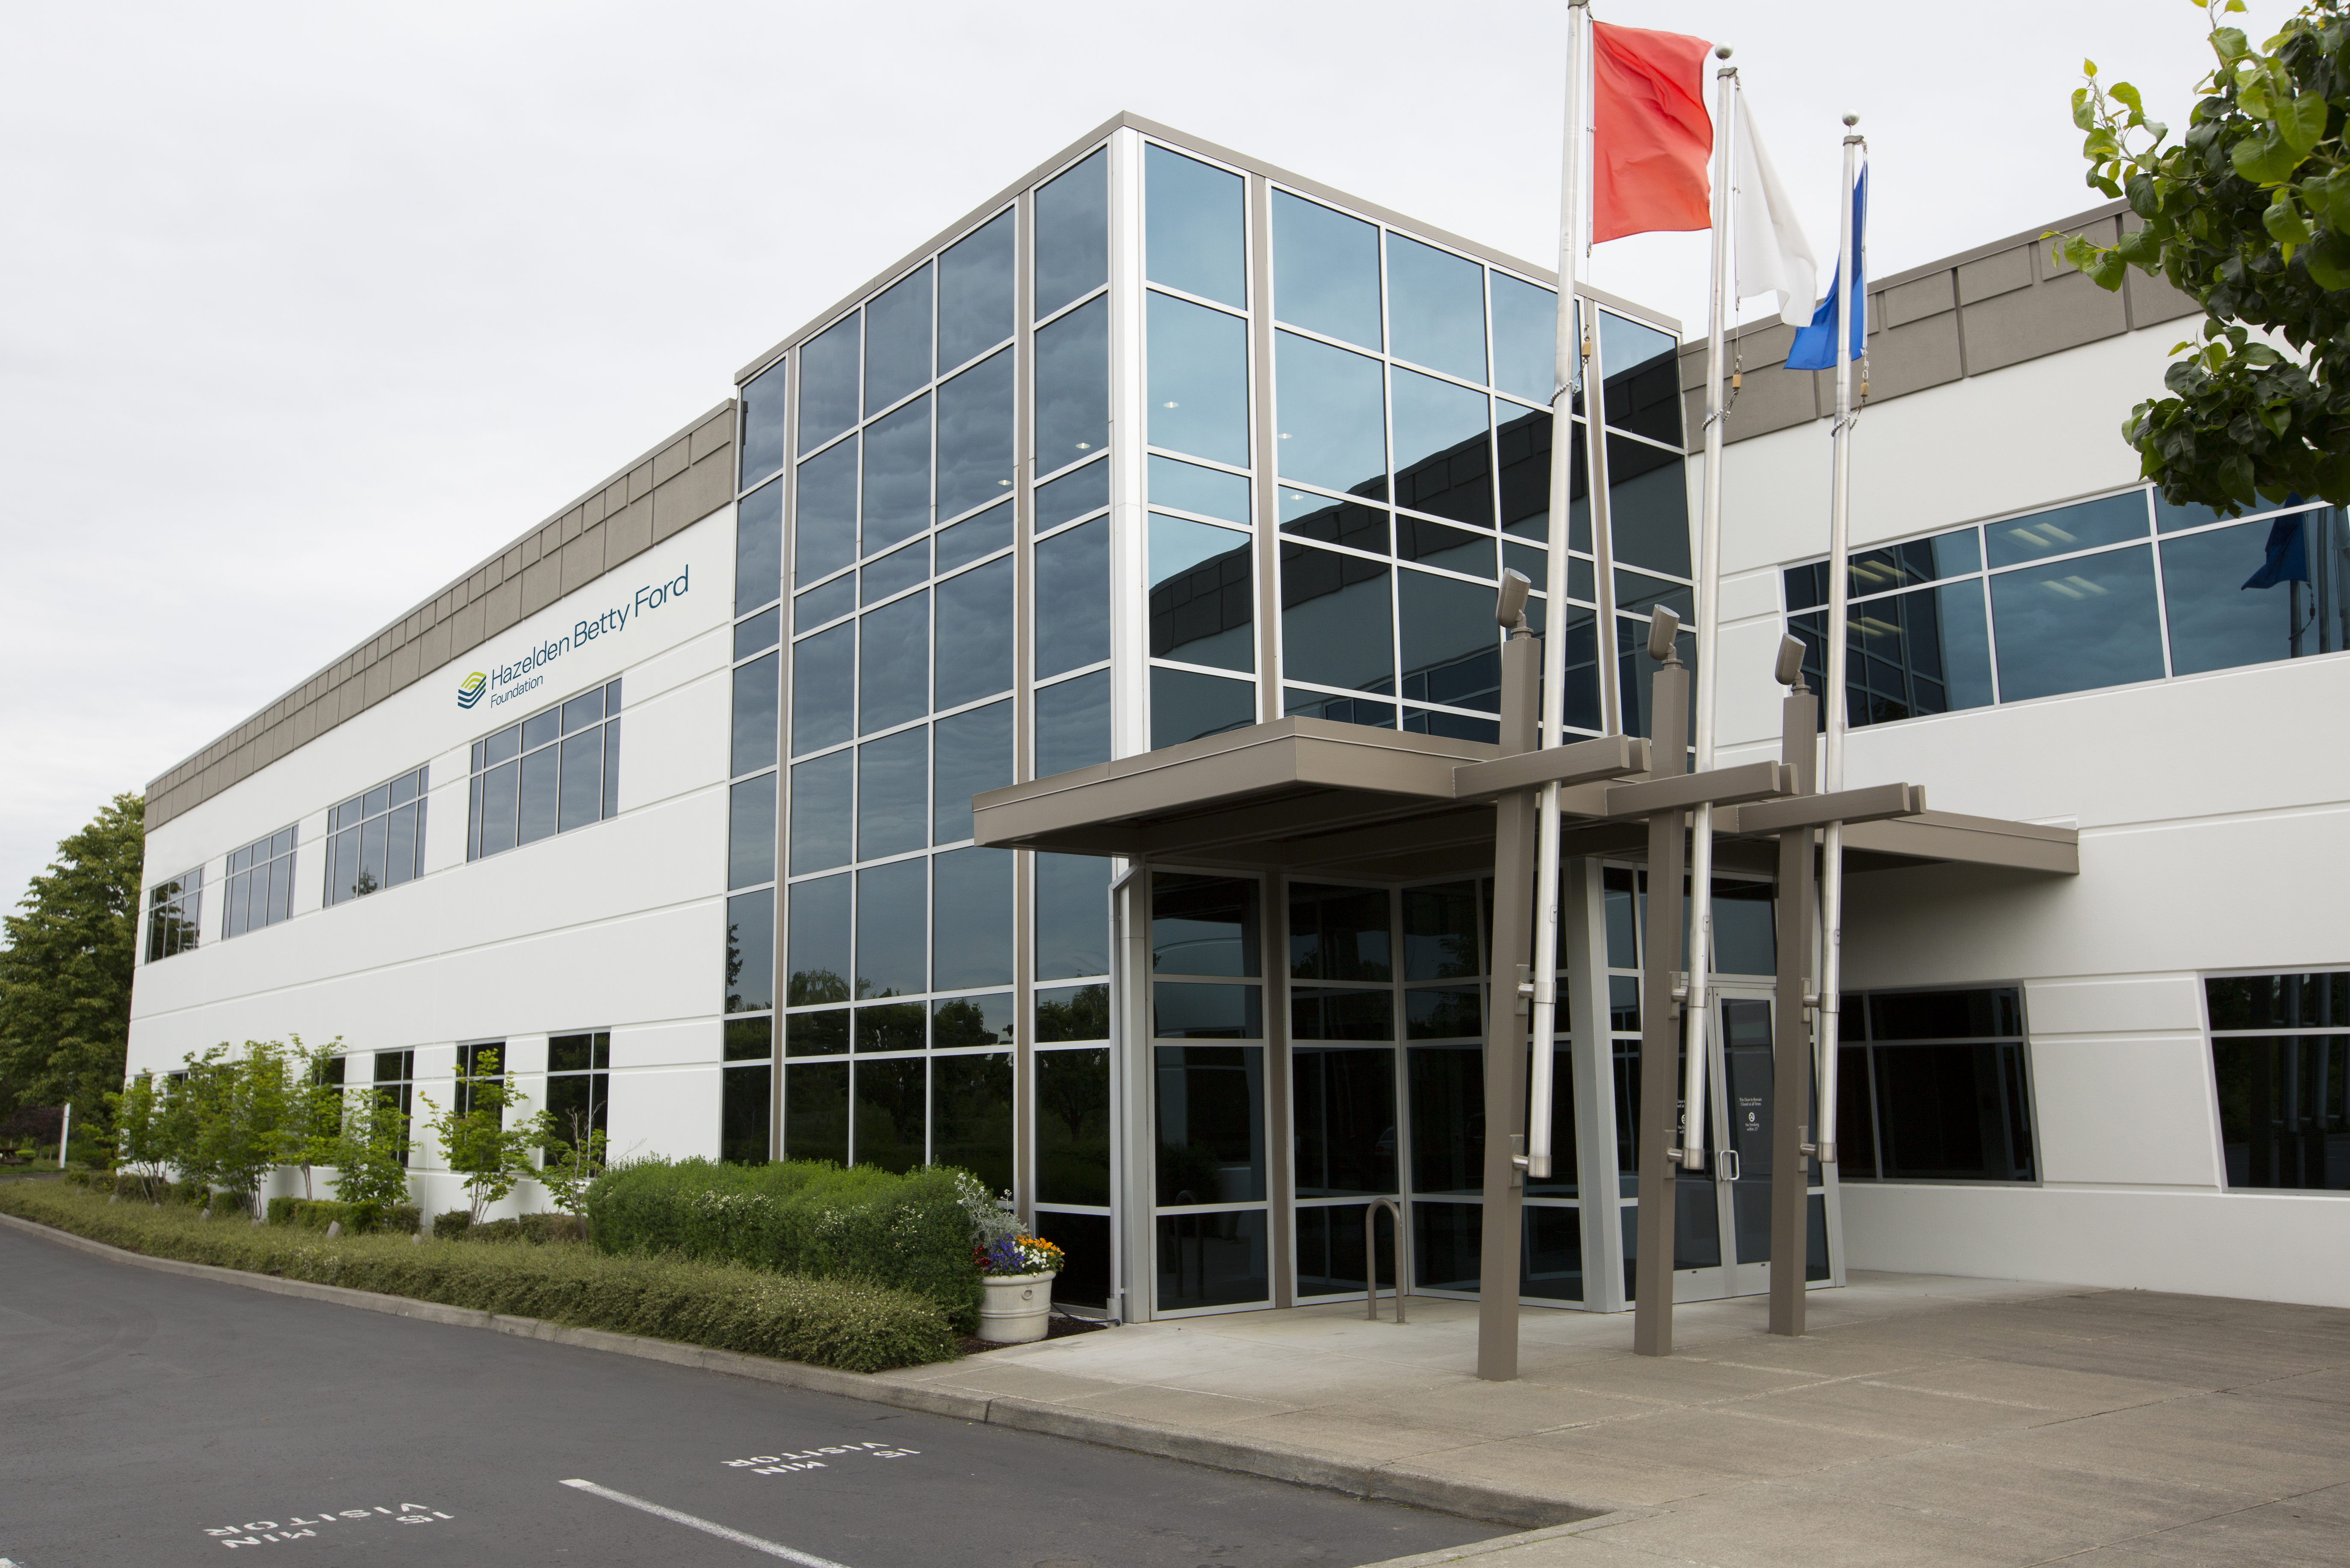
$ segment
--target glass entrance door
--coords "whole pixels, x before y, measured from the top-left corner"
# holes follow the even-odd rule
[[[1742,1295],[1767,1291],[1772,1260],[1773,1143],[1774,1121],[1773,999],[1768,988],[1721,985],[1716,992],[1714,1028],[1711,1030],[1713,1176],[1720,1201],[1716,1205],[1723,1264],[1717,1285],[1721,1294]],[[1802,1265],[1810,1280],[1829,1276],[1824,1189],[1817,1161],[1807,1161],[1807,1238]]]

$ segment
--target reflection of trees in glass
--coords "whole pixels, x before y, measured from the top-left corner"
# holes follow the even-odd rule
[[[1478,905],[1475,884],[1465,882],[1439,887],[1407,889],[1402,897],[1406,980],[1465,979],[1479,974]]]
[[[926,1085],[925,1062],[918,1058],[879,1062],[859,1062],[856,1068],[858,1162],[901,1171],[923,1161]],[[886,1122],[886,1137],[876,1137]]]
[[[843,1002],[850,1000],[849,987],[846,980],[832,971],[817,969],[794,971],[787,984],[787,1005],[795,1006]],[[733,975],[736,961],[733,958],[730,934],[730,985]]]
[[[1109,1106],[1107,1051],[1102,1050],[1041,1052],[1036,1058],[1037,1128],[1040,1199],[1046,1202],[1105,1205],[1109,1201]]]
[[[1107,986],[1097,984],[1041,994],[1036,1005],[1037,1041],[1044,1044],[1069,1041],[1103,1040],[1108,1038],[1109,1030]]]
[[[983,999],[958,998],[939,1003],[935,1011],[933,1042],[939,1049],[1007,1043],[987,1019]]]

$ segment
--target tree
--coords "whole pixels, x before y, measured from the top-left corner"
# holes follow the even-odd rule
[[[19,1103],[74,1105],[76,1125],[102,1126],[107,1094],[120,1091],[124,1079],[143,846],[143,801],[135,794],[119,794],[78,833],[64,840],[47,872],[33,878],[16,913],[4,918],[5,946],[0,948],[0,1113]]]
[[[549,1137],[544,1116],[531,1116],[511,1128],[504,1127],[504,1110],[520,1100],[494,1048],[484,1048],[469,1061],[460,1058],[452,1106],[444,1108],[424,1096],[433,1113],[428,1121],[451,1171],[463,1176],[472,1223],[479,1223],[486,1208],[508,1196],[524,1177],[535,1174],[530,1155]]]
[[[314,1199],[314,1167],[332,1164],[342,1137],[344,1094],[340,1078],[331,1075],[338,1059],[340,1036],[322,1047],[307,1047],[295,1034],[286,1064],[291,1079],[286,1088],[284,1115],[276,1135],[276,1163],[299,1168],[303,1179],[305,1199]]]
[[[155,1201],[159,1184],[172,1158],[167,1134],[169,1094],[159,1091],[154,1075],[144,1072],[133,1078],[123,1092],[107,1096],[115,1131],[117,1164],[137,1176],[149,1200]]]
[[[389,1207],[407,1201],[409,1178],[401,1159],[409,1142],[409,1120],[391,1094],[367,1086],[351,1091],[330,1161],[336,1172],[336,1196],[342,1202]]]
[[[2171,396],[2139,402],[2123,423],[2123,436],[2141,454],[2141,471],[2173,504],[2203,504],[2224,515],[2297,496],[2350,503],[2350,151],[2343,134],[2350,99],[2350,17],[2342,0],[2315,0],[2259,47],[2222,17],[2245,10],[2243,0],[2195,0],[2206,11],[2216,67],[2199,84],[2185,136],[2169,144],[2168,128],[2146,117],[2139,90],[2125,81],[2104,86],[2093,61],[2072,100],[2092,188],[2126,202],[2138,224],[2109,248],[2076,235],[2062,238],[2058,251],[2104,289],[2117,290],[2128,266],[2161,276],[2205,307],[2201,341],[2178,344],[2164,380]],[[2291,346],[2287,355],[2255,332]]]
[[[226,1189],[251,1202],[263,1180],[278,1163],[287,1119],[288,1092],[286,1049],[280,1042],[247,1042],[241,1055],[229,1056],[226,1045],[213,1047],[202,1057],[187,1056],[194,1113],[193,1163],[209,1186]]]

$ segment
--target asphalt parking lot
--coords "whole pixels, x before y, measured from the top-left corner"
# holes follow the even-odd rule
[[[727,1564],[782,1561],[868,1568],[1013,1563],[1026,1568],[1342,1568],[1492,1537],[1501,1527],[1032,1434],[774,1386],[703,1371],[295,1299],[110,1262],[12,1231],[0,1231],[0,1558],[17,1568],[111,1568],[217,1562],[226,1551],[328,1566],[511,1563]]]

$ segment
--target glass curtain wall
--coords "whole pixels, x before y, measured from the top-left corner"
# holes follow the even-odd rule
[[[2149,487],[2141,488],[1856,552],[1848,568],[1847,715],[1855,726],[2344,650],[2350,643],[2350,528],[2341,509],[2301,505],[2241,520],[2221,520],[2205,507],[2172,507]],[[1809,679],[1824,682],[1828,566],[1819,560],[1783,572],[1789,628],[1806,643]]]

